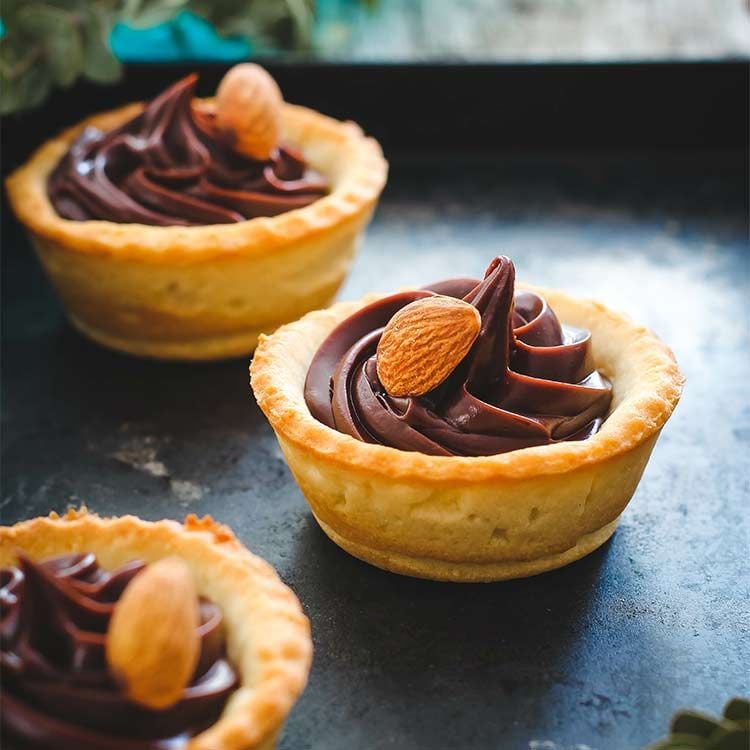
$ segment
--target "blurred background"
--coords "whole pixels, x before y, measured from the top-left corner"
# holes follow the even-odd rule
[[[4,0],[1,7],[0,82],[3,114],[38,107],[54,88],[71,86],[80,76],[99,83],[113,83],[121,79],[123,63],[230,62],[252,57],[290,60],[373,63],[448,62],[557,62],[690,61],[746,58],[750,53],[750,31],[747,0],[463,0],[247,0]]]

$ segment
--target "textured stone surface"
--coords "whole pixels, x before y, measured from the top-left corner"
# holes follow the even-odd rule
[[[748,692],[748,445],[750,441],[749,246],[742,166],[721,159],[692,157],[587,159],[571,156],[491,161],[393,162],[391,184],[341,297],[352,298],[373,287],[388,290],[459,274],[480,274],[495,253],[512,255],[522,279],[600,298],[652,327],[673,347],[688,380],[685,395],[656,448],[638,491],[611,543],[581,562],[535,579],[494,585],[446,585],[401,578],[369,567],[336,548],[318,529],[287,469],[270,429],[249,395],[246,361],[187,366],[139,361],[102,350],[70,331],[17,225],[7,215],[3,225],[3,347],[2,520],[7,523],[84,501],[101,514],[131,512],[149,518],[207,512],[232,525],[246,544],[273,563],[300,597],[312,621],[316,651],[310,685],[292,715],[280,747],[286,750],[496,748],[632,750],[664,734],[671,713],[688,705],[717,713],[730,695]]]

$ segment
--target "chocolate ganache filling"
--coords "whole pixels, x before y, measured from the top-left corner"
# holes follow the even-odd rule
[[[334,329],[317,351],[311,363],[305,385],[305,400],[313,416],[325,425],[363,441],[426,454],[471,456],[490,455],[566,440],[583,440],[598,432],[611,401],[611,383],[594,367],[590,331],[562,325],[543,297],[528,291],[514,291],[515,269],[506,256],[493,259],[483,280],[459,278],[436,283],[422,290],[403,292],[384,298],[358,311]],[[410,302],[435,294],[460,298],[477,308],[481,317],[481,330],[468,354],[441,385],[422,397],[394,397],[388,393],[378,378],[376,350],[383,330],[393,315]]]
[[[170,226],[230,223],[261,216],[274,216],[309,204],[328,193],[328,182],[308,167],[302,155],[287,144],[280,145],[268,161],[254,161],[234,151],[230,138],[216,127],[214,114],[209,106],[193,101],[197,76],[191,75],[178,82],[155,99],[137,116],[121,126],[106,133],[93,127],[86,128],[50,175],[47,188],[51,202],[59,215],[72,220],[100,219],[115,222]]]
[[[130,562],[109,573],[100,567],[94,554],[66,554],[38,564],[21,555],[18,566],[0,570],[0,659],[3,675],[1,690],[3,746],[11,750],[50,748],[57,750],[175,750],[216,721],[238,680],[235,671],[225,659],[221,612],[213,603],[201,598],[199,635],[202,644],[198,666],[180,701],[166,710],[154,711],[129,701],[108,670],[105,655],[106,634],[112,611],[127,584],[147,566],[139,561]]]

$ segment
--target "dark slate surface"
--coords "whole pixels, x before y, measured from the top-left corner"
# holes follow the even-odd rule
[[[99,349],[69,329],[16,223],[4,217],[4,334],[2,519],[8,523],[84,501],[101,514],[132,512],[146,518],[181,517],[187,512],[208,513],[232,525],[244,543],[274,564],[300,597],[312,621],[316,652],[310,685],[290,718],[281,746],[285,750],[485,748],[632,750],[664,734],[671,713],[687,705],[718,712],[729,695],[748,692],[748,445],[750,434],[748,289],[750,273],[744,163],[722,156],[584,158],[573,156],[499,160],[395,161],[390,185],[342,297],[460,274],[480,274],[494,253],[510,253],[523,279],[601,298],[654,328],[674,349],[689,382],[683,400],[663,434],[635,497],[611,543],[578,564],[534,579],[493,585],[448,585],[401,578],[370,567],[339,550],[317,528],[248,389],[247,361],[188,366],[140,361]]]

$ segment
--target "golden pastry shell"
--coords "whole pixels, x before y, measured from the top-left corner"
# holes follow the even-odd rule
[[[586,441],[569,441],[484,457],[437,457],[362,442],[328,427],[313,418],[304,402],[304,382],[313,354],[331,330],[352,313],[383,295],[373,295],[309,314],[260,341],[251,366],[252,390],[275,432],[290,467],[324,532],[349,552],[380,567],[400,573],[443,580],[482,581],[522,577],[558,567],[589,553],[609,538],[636,487],[660,431],[680,397],[683,379],[671,351],[650,331],[596,301],[576,299],[560,291],[518,285],[544,296],[564,323],[591,329],[596,367],[613,381],[613,399],[609,416],[598,433]]]
[[[206,360],[247,355],[254,349],[259,335],[331,302],[350,267],[362,232],[369,221],[387,176],[387,164],[375,139],[365,137],[358,125],[333,119],[303,107],[285,104],[281,115],[284,138],[301,149],[310,165],[328,178],[332,192],[307,206],[272,217],[260,217],[232,224],[183,227],[68,220],[59,216],[47,196],[47,177],[81,131],[89,124],[108,131],[138,114],[144,105],[134,104],[89,118],[41,146],[27,163],[8,177],[7,188],[11,206],[30,234],[31,241],[74,327],[103,345],[132,354],[163,359]]]
[[[71,510],[61,517],[54,513],[0,529],[0,567],[14,565],[19,549],[37,561],[65,553],[82,551],[94,553],[103,567],[112,569],[135,558],[153,562],[165,557],[177,556],[189,565],[200,594],[209,598],[222,609],[228,657],[240,675],[240,685],[230,697],[219,720],[188,743],[185,750],[269,750],[274,747],[280,728],[306,683],[312,656],[312,649],[309,623],[292,591],[284,584],[270,565],[247,550],[235,537],[229,528],[215,522],[209,517],[188,516],[183,524],[168,520],[149,522],[133,516],[102,518],[83,509]]]

